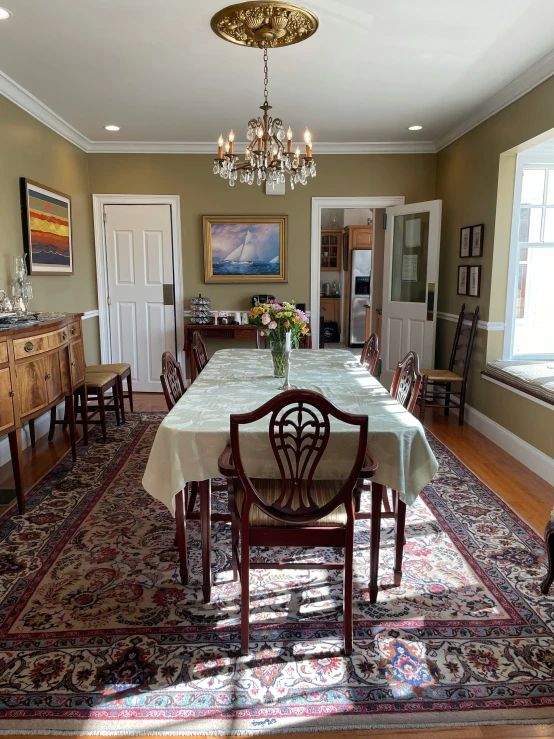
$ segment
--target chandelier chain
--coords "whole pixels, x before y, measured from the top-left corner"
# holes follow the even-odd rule
[[[263,53],[264,61],[264,102],[267,103],[268,99],[268,52],[267,45],[264,45],[264,55]]]

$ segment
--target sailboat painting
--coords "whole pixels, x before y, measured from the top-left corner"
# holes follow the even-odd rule
[[[265,282],[286,281],[286,246],[287,216],[210,217],[204,216],[204,225],[205,282]]]

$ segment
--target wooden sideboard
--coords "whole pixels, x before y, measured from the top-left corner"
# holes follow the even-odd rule
[[[46,321],[34,322],[0,331],[0,436],[8,433],[19,512],[23,514],[25,509],[21,432],[23,422],[33,421],[64,399],[71,440],[73,459],[76,460],[76,432],[73,393],[81,388],[84,395],[85,362],[82,335],[81,314],[68,314],[60,318]]]

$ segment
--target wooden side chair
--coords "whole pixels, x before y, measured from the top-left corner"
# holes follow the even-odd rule
[[[196,368],[196,374],[199,375],[209,361],[206,346],[199,331],[194,331],[193,338],[192,350]]]
[[[371,471],[371,464],[364,463],[364,468],[361,473],[358,485],[355,492],[355,520],[371,519],[374,515],[378,519],[372,529],[372,536],[370,554],[370,602],[374,603],[377,599],[378,587],[377,583],[379,560],[379,539],[373,534],[379,535],[381,518],[393,518],[395,522],[395,550],[394,583],[395,587],[400,586],[402,575],[402,565],[405,534],[406,504],[400,499],[398,491],[392,490],[392,507],[389,501],[388,491],[385,487],[368,484],[366,474],[367,466]],[[390,395],[412,414],[414,411],[422,380],[419,370],[419,358],[415,352],[411,351],[398,363],[392,382]],[[371,491],[371,512],[361,511],[361,495],[364,490]]]
[[[118,377],[118,386],[120,402],[120,410],[123,423],[125,423],[125,414],[124,399],[128,397],[130,411],[134,413],[133,398],[133,393],[131,371],[131,365],[126,363],[112,363],[103,365],[91,365],[87,366],[87,370],[100,372],[111,371],[116,373]],[[123,385],[123,380],[126,380],[127,388],[127,393],[124,392]]]
[[[198,495],[198,482],[191,482],[176,496],[175,503],[176,531],[175,544],[179,549],[180,571],[182,585],[188,585],[188,559],[187,520],[200,520],[200,513],[194,511],[195,505]],[[181,365],[169,351],[162,353],[162,371],[160,378],[168,410],[169,412],[184,395],[187,389],[185,378]],[[231,521],[230,514],[222,513],[212,513],[211,521]]]
[[[352,599],[354,523],[353,495],[364,461],[368,462],[367,449],[368,416],[351,414],[340,410],[320,394],[307,390],[290,390],[277,395],[252,412],[230,415],[231,443],[219,458],[220,472],[237,475],[239,483],[230,496],[233,550],[238,551],[240,533],[241,618],[241,653],[249,654],[249,568],[305,568],[306,564],[294,564],[278,561],[268,563],[250,562],[250,547],[338,547],[344,550],[344,563],[325,563],[309,566],[327,569],[344,569],[344,647],[347,654],[352,653],[353,631]],[[316,479],[317,469],[329,441],[331,419],[336,419],[356,429],[358,440],[356,455],[350,472],[344,481]],[[275,460],[276,479],[255,479],[248,476],[242,460],[241,429],[268,416],[269,439]]]
[[[461,309],[458,320],[449,364],[447,370],[433,369],[422,369],[421,373],[423,378],[420,395],[418,399],[420,420],[423,424],[426,409],[430,407],[437,407],[444,408],[444,415],[449,416],[450,405],[459,408],[459,425],[463,425],[464,419],[467,383],[470,363],[479,315],[479,307],[472,313],[465,313],[465,303]],[[452,390],[452,385],[456,385],[456,391]],[[444,405],[437,401],[444,400]]]
[[[372,333],[364,345],[361,356],[360,363],[368,370],[371,375],[375,374],[379,360],[379,343],[377,334]]]

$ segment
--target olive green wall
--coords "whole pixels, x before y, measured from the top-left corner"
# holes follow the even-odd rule
[[[434,198],[435,184],[435,155],[366,155],[362,156],[324,155],[317,158],[317,177],[283,196],[267,196],[261,187],[237,185],[233,188],[212,173],[213,157],[206,155],[189,155],[91,154],[89,158],[89,182],[91,192],[101,194],[176,194],[180,196],[182,227],[184,283],[186,300],[200,292],[210,297],[213,309],[244,310],[250,307],[252,294],[269,292],[282,299],[294,299],[309,305],[310,265],[311,199],[318,196],[383,196],[404,195],[408,203]],[[288,216],[288,283],[231,284],[227,285],[204,284],[202,215],[284,214]]]
[[[441,151],[437,159],[437,176],[435,197],[443,200],[443,212],[439,288],[439,310],[457,315],[463,302],[471,309],[479,305],[482,320],[503,322],[505,317],[506,288],[515,166],[515,153],[511,150],[553,128],[554,124],[554,76]],[[482,379],[480,373],[490,359],[502,357],[503,332],[478,330],[467,401],[471,406],[550,456],[554,457],[554,417],[552,411]],[[484,254],[481,260],[459,260],[460,227],[484,223]],[[482,264],[482,282],[480,299],[456,296],[457,266],[464,264]],[[437,338],[437,366],[447,366],[455,325],[439,319]]]
[[[0,288],[7,287],[8,267],[11,256],[20,255],[23,250],[19,177],[25,177],[70,195],[72,204],[72,232],[75,274],[71,276],[36,276],[32,277],[34,296],[31,307],[40,310],[53,311],[82,312],[97,309],[96,275],[90,194],[88,179],[87,155],[5,98],[0,97]],[[86,356],[89,363],[99,362],[98,318],[91,318],[83,323]]]

